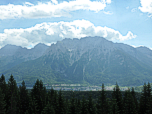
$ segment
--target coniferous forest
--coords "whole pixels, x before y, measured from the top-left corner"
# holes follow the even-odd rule
[[[26,89],[26,85],[23,79],[22,83],[23,84],[18,87],[16,81],[13,77],[13,75],[11,75],[8,81],[8,83],[6,83],[4,74],[0,78],[0,114],[152,114],[152,102],[151,87],[149,82],[146,86],[146,82],[143,86],[143,90],[141,94],[140,100],[138,101],[136,97],[136,94],[133,87],[131,90],[125,91],[124,97],[123,98],[117,82],[112,94],[112,98],[107,98],[106,93],[104,90],[104,84],[102,84],[102,89],[100,93],[100,95],[97,102],[92,101],[92,95],[90,94],[88,99],[85,99],[85,95],[80,101],[80,99],[76,99],[75,96],[74,92],[70,99],[65,99],[61,92],[61,90],[58,92],[52,89],[48,92],[44,86],[42,81],[37,79],[35,84],[30,92]]]

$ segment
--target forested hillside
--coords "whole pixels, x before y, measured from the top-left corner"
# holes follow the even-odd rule
[[[62,94],[61,90],[57,92],[56,90],[50,89],[52,90],[47,92],[47,91],[43,84],[42,80],[37,79],[33,88],[30,93],[26,90],[26,85],[23,79],[22,84],[18,89],[15,78],[11,75],[8,81],[8,84],[6,84],[5,77],[3,74],[0,78],[0,109],[1,113],[6,114],[150,114],[152,113],[151,104],[152,106],[152,102],[151,87],[149,82],[146,86],[146,82],[143,86],[143,90],[141,94],[140,100],[137,100],[136,95],[136,93],[133,88],[131,90],[125,91],[124,97],[123,98],[121,92],[117,83],[112,94],[112,98],[108,99],[106,93],[104,90],[104,84],[102,84],[102,90],[99,95],[98,98],[97,102],[93,102],[92,95],[90,94],[88,99],[86,99],[84,95],[81,99],[76,99],[75,96],[74,91],[70,99],[66,99]]]

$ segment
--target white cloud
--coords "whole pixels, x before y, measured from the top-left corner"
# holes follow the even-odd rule
[[[22,18],[20,17],[27,18],[48,18],[55,17],[68,16],[70,15],[69,12],[79,10],[90,10],[96,12],[98,12],[102,10],[106,7],[106,5],[111,3],[111,0],[105,0],[96,1],[86,0],[82,0],[68,1],[70,2],[63,1],[62,3],[58,3],[58,1],[56,0],[51,0],[50,2],[44,3],[40,2],[36,5],[34,5],[28,2],[25,2],[24,5],[15,5],[11,4],[5,5],[0,5],[0,19],[7,19]]]
[[[58,1],[56,0],[50,0],[53,2],[51,3],[58,4]]]
[[[89,36],[98,36],[103,37],[109,40],[119,40],[121,41],[131,39],[136,37],[136,35],[133,35],[133,33],[129,31],[127,34],[128,35],[123,36],[120,32],[113,29],[107,27],[95,26],[94,25],[94,24],[89,21],[85,20],[76,20],[72,22],[66,22],[60,21],[62,22],[46,23],[37,24],[33,27],[24,29],[5,29],[3,33],[0,33],[0,46],[3,46],[7,44],[18,45],[18,46],[27,47],[31,45],[35,45],[38,43],[44,43],[48,45],[55,42],[60,41],[65,38],[79,38]]]
[[[111,0],[106,0],[107,4],[110,4],[111,2]]]
[[[26,5],[32,6],[35,5],[29,2],[25,2],[25,6]]]
[[[135,48],[139,47],[134,45],[133,45],[129,45]]]
[[[151,16],[152,14],[152,0],[140,0],[141,6],[138,7],[142,12],[147,13]]]
[[[130,11],[133,12],[134,12],[138,9],[136,8],[134,8]]]
[[[114,14],[113,13],[109,11],[103,11],[103,13],[110,15]]]

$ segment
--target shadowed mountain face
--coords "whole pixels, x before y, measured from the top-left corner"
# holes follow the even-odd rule
[[[44,50],[41,48],[36,48],[32,50],[26,50],[28,54],[21,56],[21,52],[20,55],[21,59],[24,59],[24,62],[20,62],[19,64],[15,65],[10,69],[2,70],[4,71],[0,73],[4,73],[8,78],[11,73],[15,76],[18,81],[24,80],[29,83],[34,83],[37,78],[41,79],[46,83],[56,82],[67,83],[87,83],[97,85],[101,85],[102,83],[107,84],[115,84],[117,80],[120,85],[124,86],[143,85],[143,82],[152,80],[152,50],[145,47],[134,48],[128,45],[119,43],[114,43],[103,38],[99,37],[86,37],[79,39],[65,39],[52,45]],[[41,49],[41,54],[37,52]],[[2,57],[2,52],[0,51],[1,58]],[[33,55],[29,54],[31,51]]]
[[[46,49],[49,47],[45,45],[40,43],[41,44],[37,44],[34,48],[31,49],[23,48],[19,46],[12,45],[8,45],[4,46],[1,50],[0,48],[0,57],[15,56],[19,58],[19,57],[22,58],[27,58],[25,59],[29,58],[34,59],[38,58],[43,55],[43,54],[46,50]]]
[[[42,56],[45,51],[45,50],[49,47],[43,44],[39,44],[34,47],[35,48],[29,49],[23,48],[19,46],[11,45],[7,45],[0,49],[0,72],[7,70],[23,62],[36,59]]]

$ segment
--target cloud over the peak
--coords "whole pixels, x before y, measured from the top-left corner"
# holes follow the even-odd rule
[[[62,22],[46,23],[37,24],[33,27],[24,29],[6,29],[5,28],[4,33],[0,33],[0,45],[3,46],[7,44],[18,45],[18,46],[27,47],[30,45],[34,45],[38,43],[41,43],[50,44],[53,42],[61,41],[62,39],[67,38],[79,38],[89,36],[98,36],[103,37],[109,40],[121,40],[119,41],[131,39],[137,37],[131,32],[129,30],[126,36],[123,36],[120,32],[113,29],[107,27],[95,26],[94,25],[94,24],[89,21],[85,20],[76,20],[72,22],[66,22],[60,21]]]
[[[141,5],[142,6],[138,7],[142,12],[147,13],[151,16],[152,16],[152,0],[140,0]]]
[[[26,2],[22,5],[16,5],[12,4],[4,5],[0,5],[0,19],[6,19],[23,18],[46,18],[57,17],[68,16],[70,15],[69,12],[79,10],[90,10],[96,12],[98,12],[102,10],[106,7],[106,5],[111,3],[111,0],[102,0],[98,1],[84,0],[78,0],[70,1],[68,2],[64,1],[60,3],[59,4],[57,0],[51,0],[50,2],[46,2],[46,3],[39,2],[39,3],[35,5],[30,3],[31,2]]]

